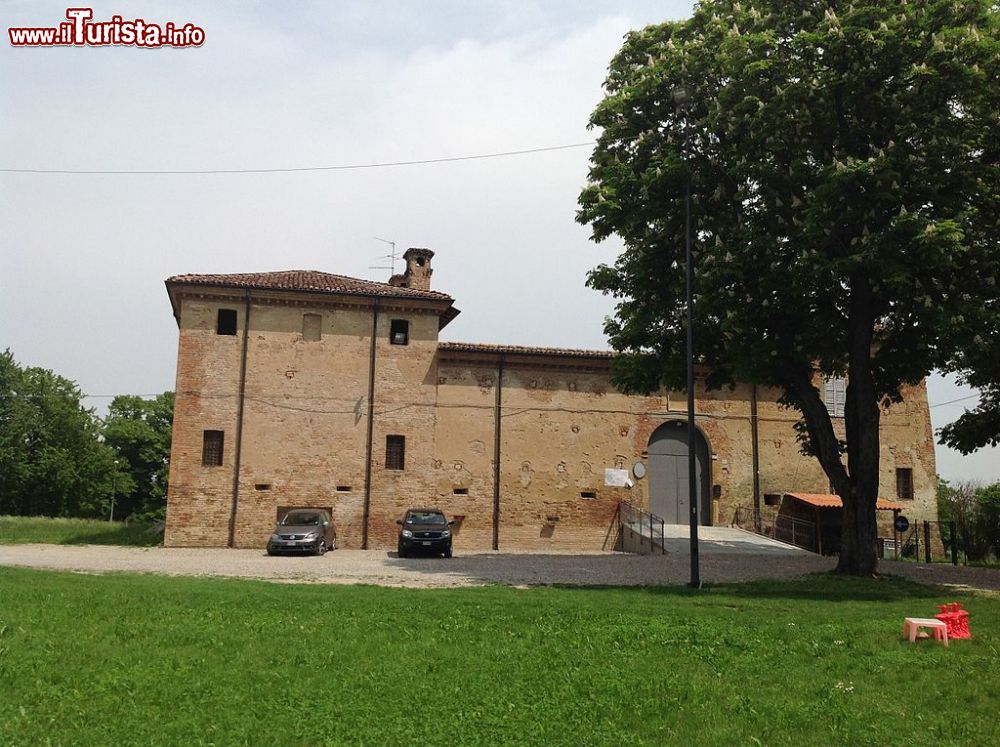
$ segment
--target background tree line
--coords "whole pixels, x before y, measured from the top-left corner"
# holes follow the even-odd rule
[[[165,512],[174,393],[165,392],[149,400],[129,395],[115,396],[104,419],[82,404],[83,394],[75,383],[45,368],[20,366],[9,349],[0,354],[0,514],[72,517],[109,517],[113,500],[115,519],[135,518],[150,521],[161,519]]]
[[[954,522],[960,550],[965,552],[967,562],[980,563],[990,561],[1000,561],[1000,482],[984,485],[973,482],[961,482],[951,486],[946,480],[940,480],[937,494],[939,519],[942,523],[942,533],[946,544],[950,542],[948,522]]]

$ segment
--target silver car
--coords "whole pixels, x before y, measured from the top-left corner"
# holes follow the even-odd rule
[[[334,527],[328,511],[320,509],[292,509],[277,524],[267,544],[267,555],[273,555],[286,552],[307,552],[318,555],[324,554],[328,549],[332,550],[336,548],[336,536]]]

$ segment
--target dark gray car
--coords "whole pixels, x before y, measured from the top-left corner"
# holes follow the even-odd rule
[[[396,520],[399,527],[397,550],[398,557],[404,558],[414,553],[440,553],[446,558],[452,558],[452,536],[450,527],[454,525],[454,521],[448,521],[441,510],[429,508],[427,509],[408,509],[403,520]]]
[[[277,524],[267,544],[267,555],[289,552],[301,553],[307,552],[319,555],[336,548],[336,538],[335,529],[327,511],[320,509],[292,509]]]

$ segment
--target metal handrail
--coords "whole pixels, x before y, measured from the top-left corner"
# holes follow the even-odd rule
[[[651,551],[655,545],[654,527],[658,525],[661,553],[666,555],[665,542],[665,520],[627,501],[620,501],[617,514],[619,533],[626,527],[640,537],[640,547],[646,539],[645,532],[648,528],[648,537]]]
[[[815,552],[816,548],[816,524],[810,521],[793,517],[777,515],[775,519],[772,531],[772,538]]]
[[[747,507],[737,506],[732,520],[731,525],[750,531],[815,552],[816,548],[816,523],[807,520],[780,514],[775,516],[772,524],[768,529],[762,528],[759,531],[756,527],[752,510]]]
[[[749,508],[741,506],[736,506],[730,525],[736,527],[743,529],[748,529],[747,520],[749,518],[750,522],[749,526],[752,527],[752,513]],[[746,514],[751,514],[748,518]]]
[[[919,525],[915,522],[907,533],[901,537],[901,541],[898,546],[898,553],[900,557],[905,557],[912,552],[913,556],[918,563],[920,560],[920,545],[921,541]]]

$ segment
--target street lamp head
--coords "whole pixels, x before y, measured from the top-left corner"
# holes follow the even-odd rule
[[[681,109],[687,108],[690,103],[690,98],[687,90],[685,86],[675,86],[672,90],[672,97],[676,108]]]

